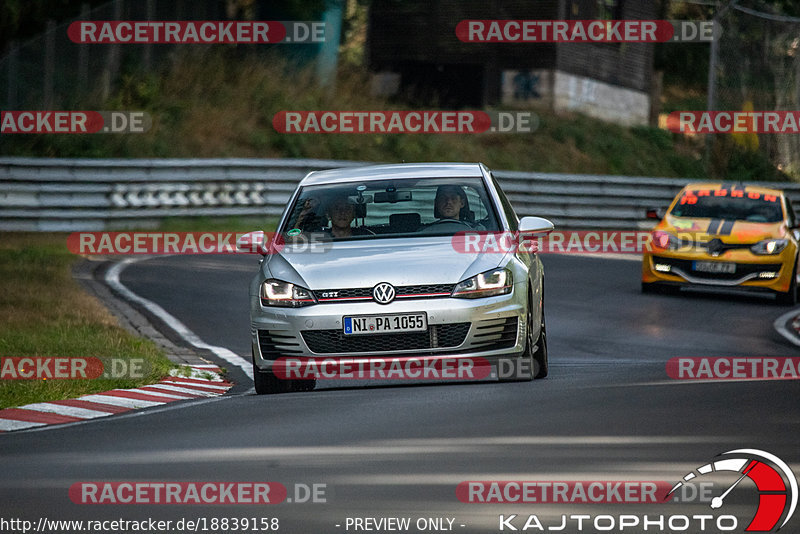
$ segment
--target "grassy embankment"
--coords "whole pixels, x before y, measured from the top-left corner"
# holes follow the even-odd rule
[[[67,251],[66,243],[67,233],[0,233],[0,358],[35,356],[60,357],[96,357],[104,360],[112,358],[145,360],[144,375],[135,379],[49,380],[0,380],[0,409],[32,403],[68,398],[116,388],[130,388],[156,382],[175,367],[152,342],[132,335],[120,326],[112,315],[93,297],[87,294],[72,277],[72,265],[81,258]],[[164,223],[160,229],[166,231],[219,231],[244,232],[256,229],[273,230],[276,221],[237,217],[221,219],[197,218],[180,218]]]
[[[369,78],[363,69],[343,68],[333,92],[317,88],[312,74],[287,67],[280,59],[258,61],[236,57],[232,51],[219,49],[186,55],[162,75],[125,75],[118,91],[108,101],[83,103],[85,109],[145,110],[153,117],[153,127],[147,134],[101,134],[78,136],[6,136],[0,153],[15,155],[80,157],[264,157],[325,158],[384,162],[409,161],[482,161],[492,168],[509,170],[703,178],[707,176],[702,163],[703,141],[649,127],[621,127],[576,114],[539,110],[540,126],[534,133],[462,135],[447,134],[387,135],[347,134],[280,134],[272,127],[272,117],[281,110],[375,110],[437,108],[436,101],[414,106],[369,96]],[[742,159],[733,154],[724,173],[728,179],[782,179],[769,169],[756,173],[741,167]],[[693,97],[673,90],[665,93],[670,100]],[[665,111],[672,107],[667,101]]]

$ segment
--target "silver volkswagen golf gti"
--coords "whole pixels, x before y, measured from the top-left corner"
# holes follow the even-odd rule
[[[528,380],[548,375],[546,335],[543,301],[543,269],[538,255],[512,246],[499,251],[460,246],[458,236],[516,235],[552,231],[551,222],[537,217],[518,218],[491,172],[482,164],[427,163],[372,166],[311,172],[300,182],[279,222],[277,240],[259,250],[264,255],[259,272],[250,285],[251,330],[255,389],[259,394],[311,389],[315,380],[290,380],[276,372],[276,360],[292,357],[317,359],[372,358],[478,358],[496,365],[500,358],[526,363],[511,380]]]

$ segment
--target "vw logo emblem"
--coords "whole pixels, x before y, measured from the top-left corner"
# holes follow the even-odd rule
[[[383,282],[376,285],[373,289],[373,297],[376,302],[383,304],[387,304],[394,300],[395,296],[395,288],[391,284]]]

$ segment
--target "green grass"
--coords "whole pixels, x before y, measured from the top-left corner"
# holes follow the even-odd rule
[[[0,408],[74,397],[116,388],[129,388],[156,382],[168,374],[173,365],[151,341],[137,338],[122,328],[100,302],[83,291],[71,275],[71,266],[78,258],[66,250],[66,234],[0,233],[0,358],[33,356],[48,357],[88,357],[144,360],[144,376],[136,379],[129,378],[119,379],[106,378],[74,380],[0,380]]]
[[[66,249],[67,234],[53,233],[7,233],[0,233],[0,359],[11,357],[86,357],[106,359],[144,360],[142,377],[121,379],[101,378],[86,380],[0,380],[0,409],[27,404],[75,397],[117,388],[132,388],[159,381],[175,367],[151,341],[134,336],[119,326],[116,320],[95,298],[88,295],[72,277],[72,265],[80,259]],[[242,233],[255,230],[274,231],[277,219],[258,217],[182,217],[167,219],[157,229],[172,232],[231,232]],[[178,372],[185,375],[189,373],[189,368],[181,368]]]

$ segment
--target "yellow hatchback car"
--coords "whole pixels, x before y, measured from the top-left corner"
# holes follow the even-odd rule
[[[687,285],[745,289],[773,292],[780,303],[795,304],[797,299],[798,222],[790,203],[782,191],[749,185],[718,183],[694,183],[686,186],[674,199],[661,220],[651,232],[648,249],[643,253],[642,274],[642,292],[656,292]],[[655,210],[648,210],[648,218],[661,218]]]

